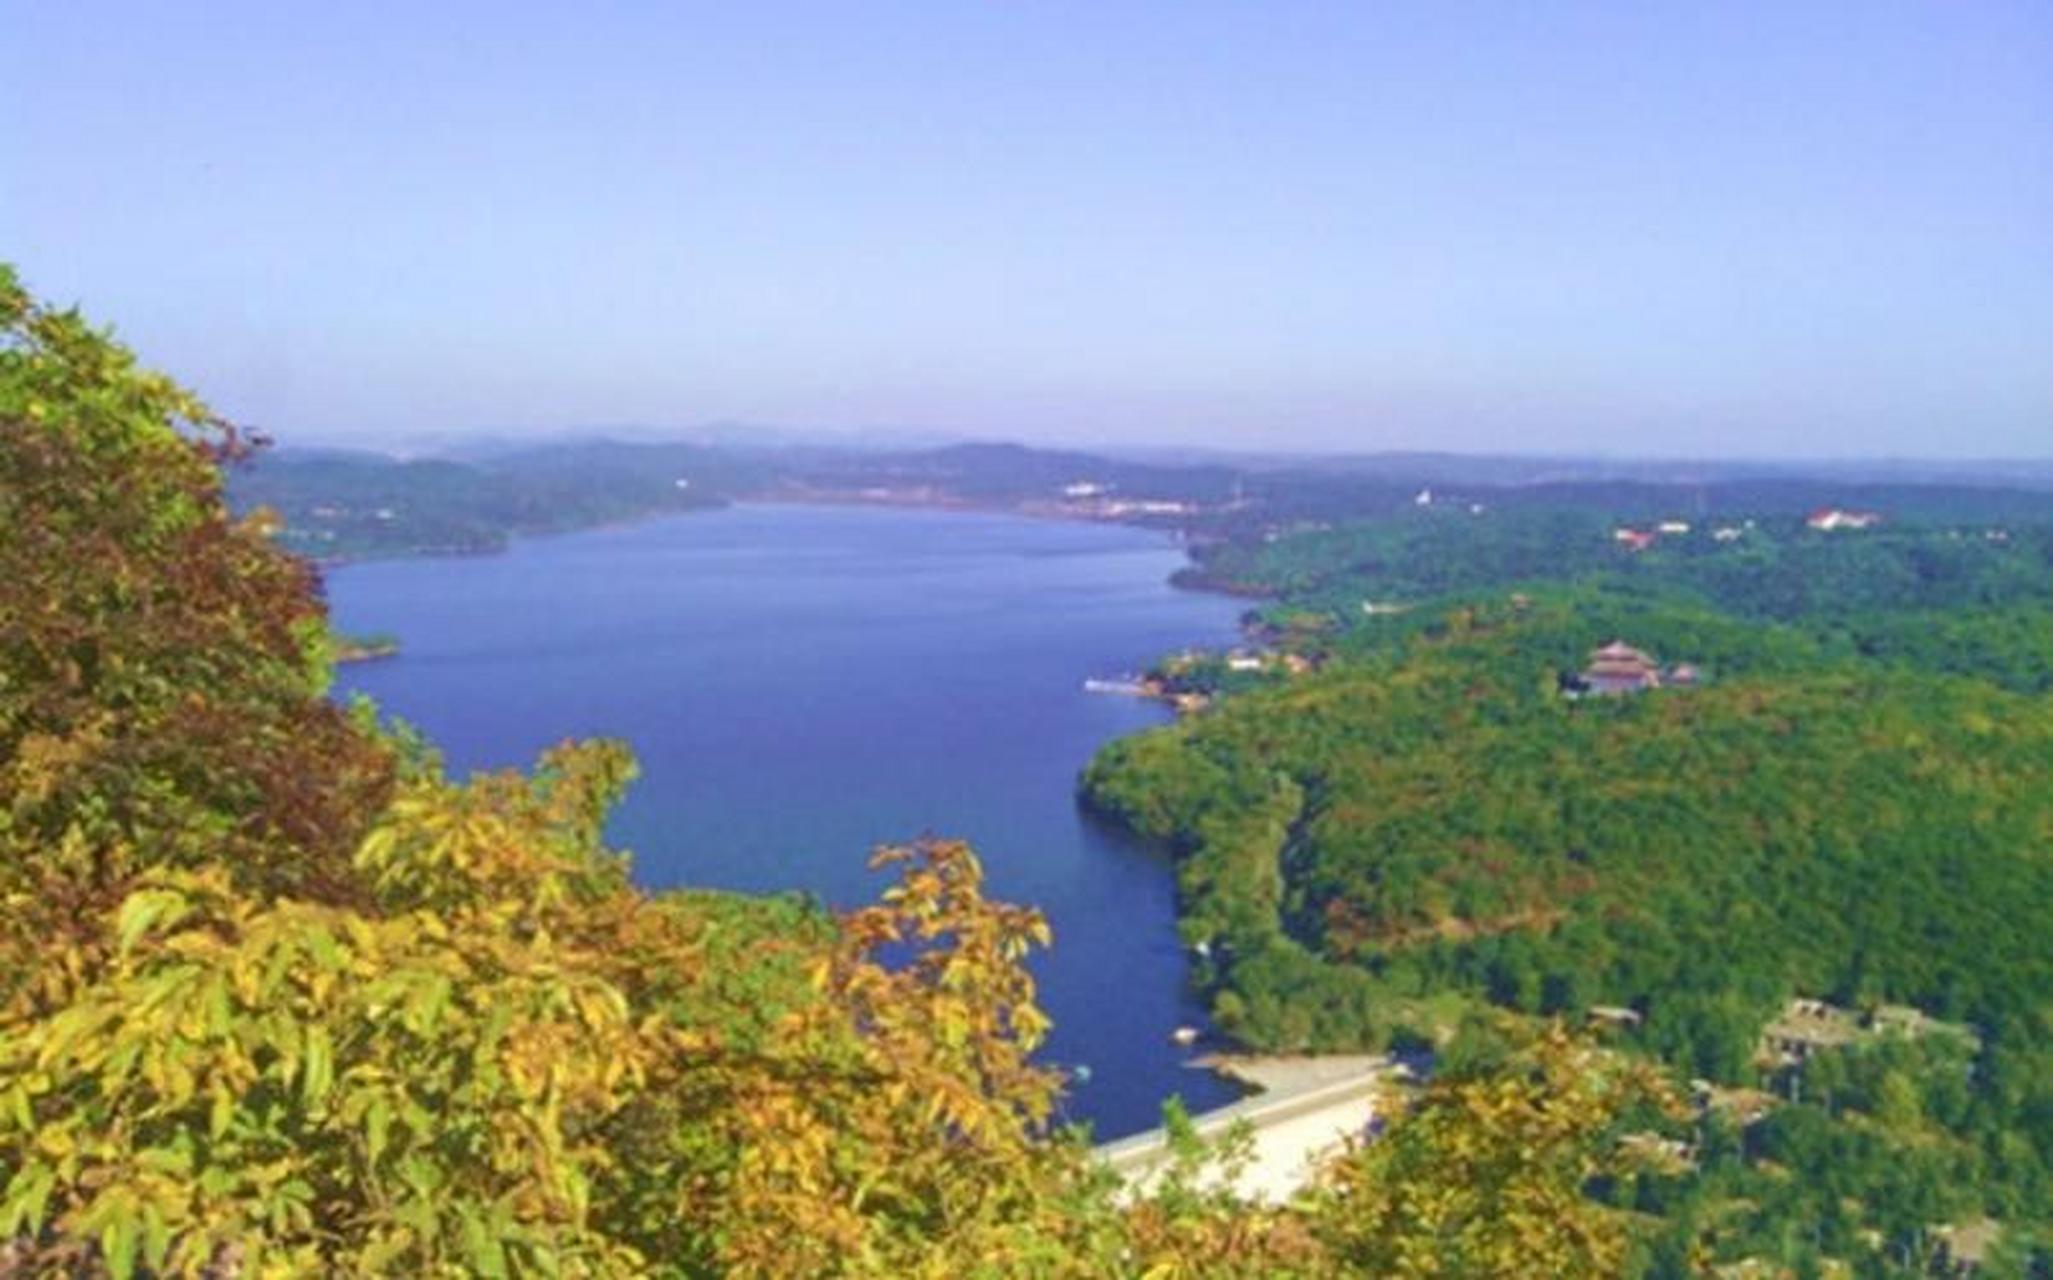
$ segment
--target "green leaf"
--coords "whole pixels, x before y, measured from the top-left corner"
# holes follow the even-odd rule
[[[471,1263],[478,1274],[490,1277],[503,1277],[507,1275],[506,1257],[500,1242],[474,1206],[466,1209],[461,1219],[463,1242]]]
[[[18,1084],[7,1091],[5,1114],[19,1130],[25,1133],[35,1129],[35,1122],[28,1091]]]
[[[48,1199],[56,1180],[55,1170],[46,1165],[31,1163],[23,1166],[9,1183],[4,1202],[0,1202],[0,1235],[9,1236],[24,1234],[34,1235],[43,1228]]]
[[[405,1227],[398,1227],[370,1242],[359,1255],[357,1271],[362,1274],[372,1275],[397,1274],[400,1269],[395,1265],[414,1247],[414,1234]]]
[[[235,1103],[234,1097],[224,1085],[217,1082],[213,1085],[209,1114],[209,1136],[217,1140],[226,1133],[232,1121]]]
[[[170,1250],[172,1236],[170,1228],[159,1205],[147,1203],[144,1207],[142,1218],[143,1227],[142,1254],[145,1265],[154,1273],[161,1272]]]
[[[138,1241],[136,1216],[126,1213],[115,1213],[101,1231],[99,1239],[106,1269],[117,1280],[124,1280],[134,1274]]]
[[[120,949],[125,953],[146,933],[159,923],[174,924],[190,912],[190,905],[183,895],[171,890],[139,890],[124,900],[117,914],[117,932]]]
[[[302,1095],[308,1106],[317,1106],[321,1104],[333,1082],[333,1049],[326,1030],[318,1026],[308,1026],[305,1040],[305,1058],[301,1077]]]

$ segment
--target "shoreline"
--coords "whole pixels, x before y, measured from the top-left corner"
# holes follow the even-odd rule
[[[1282,1054],[1223,1049],[1196,1056],[1186,1064],[1189,1068],[1205,1070],[1243,1086],[1250,1097],[1271,1096],[1280,1100],[1370,1072],[1388,1072],[1406,1068],[1404,1063],[1393,1053]]]
[[[473,697],[438,693],[470,683],[439,668],[500,662],[517,683],[535,678],[527,654],[552,651],[502,643],[513,628],[555,635],[561,599],[580,597],[583,580],[620,578],[594,591],[626,602],[646,645],[697,637],[657,668],[664,687],[723,686],[693,694],[725,715],[768,715],[753,680],[789,685],[769,669],[722,674],[749,633],[708,631],[691,621],[699,606],[673,603],[647,615],[642,600],[690,600],[703,573],[747,619],[799,628],[779,643],[829,656],[817,680],[834,681],[840,653],[862,654],[871,622],[900,627],[905,617],[974,620],[949,650],[989,656],[952,659],[937,673],[916,671],[847,706],[841,717],[852,736],[898,707],[954,705],[975,719],[954,753],[964,778],[981,779],[984,760],[1012,759],[1003,743],[1016,707],[1067,704],[1047,713],[1058,731],[1022,762],[1032,785],[965,786],[973,802],[947,828],[973,836],[981,824],[1022,879],[1008,896],[1066,912],[1065,960],[1036,966],[1037,982],[1064,1035],[1035,1056],[1049,1065],[1091,1064],[1096,1081],[1072,1082],[1064,1111],[1111,1135],[1159,1124],[1159,1102],[1177,1092],[1203,1110],[1237,1097],[1234,1084],[1182,1070],[1186,1053],[1167,1048],[1176,1026],[1204,1021],[1176,935],[1173,872],[1114,832],[1081,822],[1073,804],[1076,772],[1104,742],[1169,719],[1150,704],[1114,706],[1075,692],[1079,679],[1181,644],[1231,645],[1238,608],[1221,598],[1170,591],[1165,578],[1184,558],[1170,541],[1151,532],[1031,522],[1007,513],[967,520],[838,505],[811,512],[776,503],[737,506],[717,521],[668,521],[577,540],[521,540],[500,560],[447,559],[335,575],[336,624],[358,631],[399,630],[407,650],[389,670],[347,666],[337,688],[368,687],[395,714],[445,717],[444,742],[485,754],[464,769],[524,758],[498,749],[492,726],[552,728],[581,701],[603,701],[608,714],[577,722],[577,731],[619,733],[647,749],[663,776],[616,819],[611,840],[642,853],[635,879],[644,886],[682,884],[773,892],[798,886],[845,906],[861,906],[875,886],[807,836],[782,869],[740,854],[787,828],[843,831],[863,842],[935,823],[922,783],[884,792],[884,830],[853,783],[873,768],[821,767],[808,804],[754,813],[750,794],[710,809],[696,798],[694,779],[733,771],[692,734],[674,735],[646,707],[637,676],[581,660],[583,692],[500,717],[481,682]],[[481,615],[471,595],[505,606],[511,620],[477,648],[441,639],[467,636]],[[823,567],[840,574],[844,548],[864,549],[847,589],[821,598],[808,576]],[[1108,1001],[1091,980],[1101,959],[1137,976],[1143,988]],[[719,837],[690,850],[681,822],[714,811]],[[813,778],[802,752],[776,753],[754,766]],[[666,567],[695,549],[701,568],[672,580]],[[1042,844],[1076,865],[1051,876]],[[970,712],[991,694],[1000,712]],[[793,613],[778,603],[787,593],[806,607]],[[1122,607],[1093,608],[1108,590]],[[871,587],[869,562],[890,581]],[[952,598],[979,603],[965,614]],[[1102,904],[1127,901],[1108,917]]]
[[[926,499],[903,497],[866,497],[859,493],[781,490],[776,492],[722,495],[718,501],[681,509],[652,510],[641,514],[554,529],[506,531],[504,542],[490,547],[431,547],[383,552],[325,556],[282,547],[321,570],[397,560],[479,558],[506,554],[517,541],[633,527],[660,519],[708,514],[739,506],[796,506],[1003,515],[1026,519],[1086,525],[1112,525],[1160,533],[1187,551],[1194,544],[1187,528],[1116,516],[1093,515],[1034,503],[1006,503],[945,496]],[[1181,579],[1189,564],[1171,574],[1170,585],[1179,589],[1246,598],[1244,593]]]
[[[494,548],[399,551],[387,554],[309,559],[321,573],[357,565],[410,560],[467,560],[508,554],[523,541],[638,527],[659,520],[712,514],[740,507],[806,507],[999,516],[1042,522],[1118,526],[1161,535],[1169,546],[1182,552],[1182,563],[1162,580],[1167,589],[1243,602],[1251,596],[1192,578],[1197,565],[1187,531],[1145,521],[963,499],[919,500],[781,491],[777,493],[724,497],[720,502],[682,510],[659,511],[562,529],[510,535],[505,543]],[[1191,1058],[1185,1065],[1237,1086],[1249,1098],[1272,1094],[1289,1095],[1303,1090],[1299,1078],[1317,1078],[1323,1072],[1359,1073],[1375,1055],[1337,1055],[1299,1058],[1253,1053],[1226,1047]],[[1132,695],[1181,715],[1189,712],[1175,693],[1135,689]],[[401,657],[400,645],[390,649],[338,659],[337,665],[377,662]],[[1185,982],[1188,987],[1189,957],[1184,958]],[[1244,636],[1249,633],[1244,616],[1239,625]],[[1206,1038],[1217,1035],[1207,1020]],[[1088,759],[1077,763],[1079,771],[1088,765]]]

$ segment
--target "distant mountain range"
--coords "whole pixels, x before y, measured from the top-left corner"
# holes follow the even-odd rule
[[[233,475],[230,496],[240,507],[267,505],[285,516],[287,543],[318,558],[481,552],[502,548],[510,537],[753,500],[971,507],[1155,525],[1206,541],[1260,538],[1288,528],[1378,515],[1415,504],[1596,506],[1618,513],[1779,512],[1837,503],[1911,513],[1962,512],[2019,518],[2053,504],[2053,461],[1859,459],[1807,462],[1398,453],[1328,456],[1179,449],[1074,450],[985,442],[891,443],[891,434],[780,432],[739,424],[713,424],[682,435],[634,428],[607,438],[572,432],[547,440],[475,437],[426,452],[389,453],[349,448],[283,448]]]

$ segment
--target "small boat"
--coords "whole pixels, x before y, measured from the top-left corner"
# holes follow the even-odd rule
[[[1087,1064],[1079,1063],[1074,1065],[1071,1074],[1074,1080],[1080,1083],[1088,1083],[1092,1077],[1092,1068]]]
[[[1197,1028],[1187,1025],[1183,1025],[1175,1028],[1171,1033],[1170,1038],[1177,1046],[1188,1047],[1192,1045],[1198,1040],[1200,1033]]]

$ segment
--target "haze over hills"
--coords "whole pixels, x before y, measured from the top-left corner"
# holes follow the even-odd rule
[[[2053,3],[1739,0],[1720,5],[1209,4],[284,5],[0,2],[0,601],[0,1279],[305,1276],[1154,1280],[2053,1280]]]
[[[1994,514],[2036,511],[2053,485],[2053,460],[1848,459],[1805,463],[1423,453],[1311,455],[1183,450],[1061,450],[982,441],[910,446],[880,435],[854,444],[835,434],[714,426],[677,434],[645,430],[619,435],[569,431],[543,442],[474,438],[405,456],[353,449],[282,448],[233,473],[230,493],[240,505],[268,504],[286,516],[288,543],[320,557],[492,549],[514,534],[552,531],[739,500],[832,501],[978,507],[1156,525],[1200,539],[1260,536],[1301,524],[1392,511],[1425,499],[1480,506],[1561,503],[1630,512],[1796,511],[1833,502],[1910,510],[1957,507],[1973,497]]]
[[[1627,451],[1585,452],[1544,450],[1296,449],[1079,441],[1050,443],[991,435],[971,428],[950,430],[882,425],[842,428],[726,420],[679,426],[650,423],[583,423],[542,431],[482,427],[436,432],[281,433],[280,444],[294,454],[324,451],[379,453],[402,458],[437,456],[483,460],[549,447],[604,443],[658,446],[680,444],[746,451],[809,449],[862,453],[926,451],[961,445],[1011,446],[1037,454],[1087,456],[1182,467],[1222,466],[1247,469],[1379,472],[1399,477],[1504,484],[1565,480],[1630,478],[1662,483],[1766,475],[1923,483],[1960,481],[2038,486],[2053,485],[2053,453],[1974,457],[1848,453],[1784,457],[1757,456],[1740,451],[1720,456]]]
[[[963,508],[1150,525],[1183,538],[1193,559],[1177,581],[1249,598],[1242,649],[1166,655],[1135,687],[1177,704],[1178,724],[1114,742],[1083,774],[1086,801],[1177,856],[1181,931],[1215,1028],[1232,1042],[1275,1052],[1425,1051],[1455,1075],[1500,1061],[1490,1017],[1612,1026],[1610,1045],[1690,1083],[1691,1120],[1640,1115],[1635,1139],[1669,1153],[1668,1163],[1587,1182],[1580,1195],[1634,1222],[1635,1275],[1683,1277],[1698,1250],[1734,1267],[1767,1257],[1818,1266],[1882,1255],[1903,1261],[1876,1274],[1945,1275],[1956,1243],[2000,1236],[2015,1251],[2043,1250],[2053,1166],[2042,997],[2053,963],[2035,922],[2053,900],[2044,747],[2053,731],[2053,463],[1841,458],[1810,463],[1422,453],[1322,456],[1182,450],[1086,451],[983,442],[877,449],[814,443],[570,439],[458,460],[280,453],[236,477],[237,498],[285,508],[288,538],[329,535],[333,555],[407,554],[433,528],[415,515],[469,512],[476,551],[519,533],[749,501]],[[1638,664],[1623,696],[1589,692],[1600,645]],[[358,518],[379,491],[401,496],[367,527]],[[334,501],[344,481],[364,486],[354,506]]]

